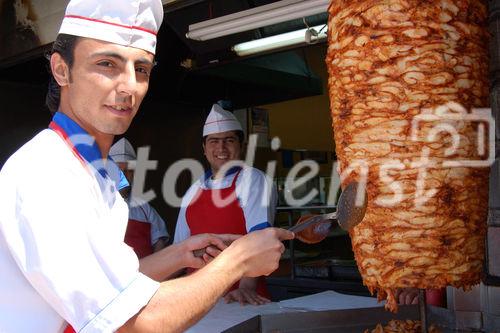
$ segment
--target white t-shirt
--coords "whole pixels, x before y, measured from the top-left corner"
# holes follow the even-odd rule
[[[62,332],[68,321],[77,332],[111,332],[116,330],[145,306],[159,287],[158,283],[140,273],[138,259],[132,249],[123,242],[128,218],[128,207],[116,189],[114,182],[99,175],[92,166],[84,167],[58,134],[51,130],[44,130],[21,148],[7,161],[0,173],[0,294],[0,332],[31,333],[47,333]]]
[[[272,180],[261,171],[253,167],[245,166],[240,172],[236,181],[236,197],[243,211],[245,219],[247,232],[249,232],[273,225],[275,211],[277,200],[277,192]],[[214,180],[210,176],[210,172],[204,175],[191,186],[183,197],[175,230],[174,243],[178,243],[190,237],[191,233],[186,218],[186,210],[199,189],[221,189],[230,187],[237,173],[237,169],[233,169],[223,178]]]

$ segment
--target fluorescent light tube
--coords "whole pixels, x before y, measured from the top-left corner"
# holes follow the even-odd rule
[[[277,35],[238,44],[231,48],[240,56],[245,56],[262,52],[285,47],[306,43],[306,32],[308,29],[299,30]],[[321,25],[310,28],[318,32],[323,28],[323,30],[317,36],[312,38],[316,42],[325,39],[327,36],[327,29],[325,25]]]
[[[186,34],[186,38],[202,41],[208,40],[237,33],[292,20],[326,12],[327,11],[330,0],[283,0],[277,2],[228,15],[190,25],[188,33]]]

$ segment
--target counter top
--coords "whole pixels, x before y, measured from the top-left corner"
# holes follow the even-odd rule
[[[317,294],[286,300],[279,302],[274,302],[260,306],[253,306],[251,305],[241,306],[237,303],[226,304],[223,299],[220,299],[215,306],[204,318],[191,328],[185,331],[191,333],[216,333],[220,332],[246,320],[258,315],[294,312],[315,311],[346,309],[374,307],[383,306],[383,303],[377,303],[376,298],[347,295],[331,291],[326,291]]]

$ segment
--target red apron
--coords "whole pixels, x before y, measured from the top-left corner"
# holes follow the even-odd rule
[[[124,240],[127,245],[131,246],[137,255],[139,259],[140,259],[153,253],[153,249],[151,243],[151,224],[146,222],[137,221],[129,218]]]
[[[191,235],[207,233],[224,234],[238,234],[243,235],[247,233],[246,228],[246,223],[243,210],[240,206],[236,196],[236,181],[241,170],[236,173],[230,187],[223,189],[213,190],[200,188],[190,203],[186,210],[186,220],[190,230]],[[257,293],[263,297],[270,298],[265,282],[264,277],[259,277],[257,285]],[[231,202],[222,208],[217,207],[213,201],[213,197],[220,198],[226,202]],[[228,290],[230,291],[237,289],[239,285],[239,281]],[[212,192],[219,191],[218,195]]]

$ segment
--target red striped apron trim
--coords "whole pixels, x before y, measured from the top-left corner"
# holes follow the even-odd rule
[[[59,135],[65,142],[71,150],[72,152],[77,158],[89,173],[90,173],[87,163],[84,159],[80,154],[69,138],[67,134],[56,122],[52,121],[49,125],[50,130],[51,129]]]
[[[85,20],[95,22],[111,25],[120,27],[125,28],[139,30],[149,33],[155,36],[157,35],[157,33],[151,30],[137,26],[122,25],[122,24],[111,22],[101,20],[82,16],[74,15],[65,15],[65,18],[73,18]]]
[[[71,325],[68,324],[65,329],[63,333],[76,333],[76,332]]]

